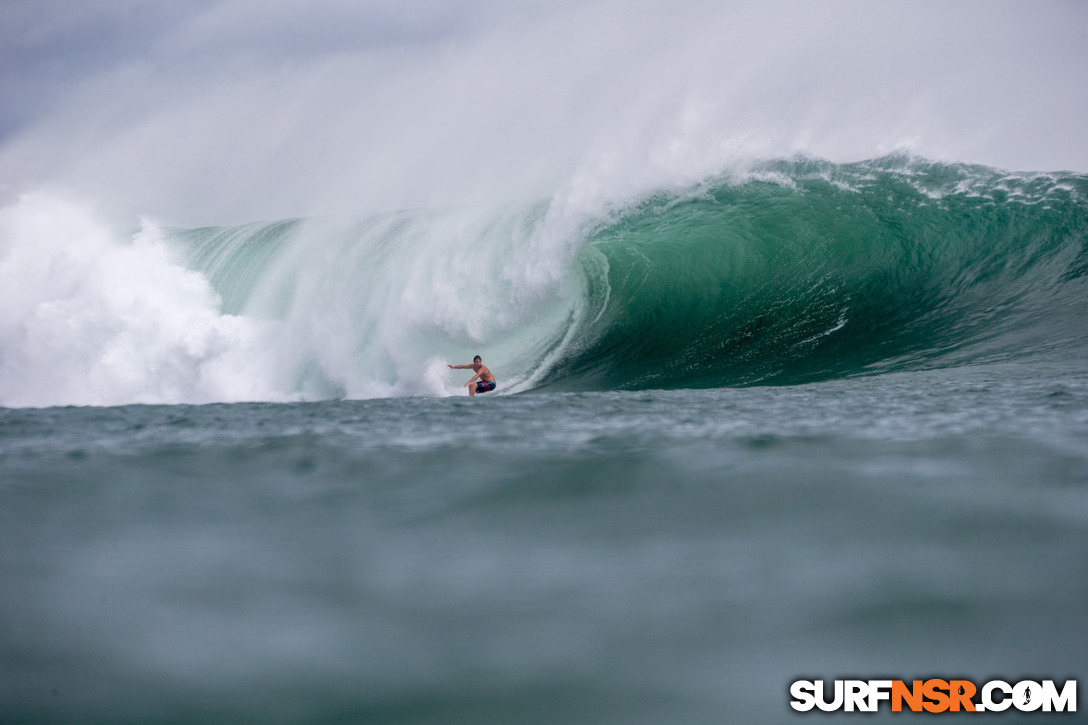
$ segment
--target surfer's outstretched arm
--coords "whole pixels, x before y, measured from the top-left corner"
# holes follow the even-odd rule
[[[473,364],[457,365],[452,365],[448,364],[448,367],[452,369],[473,369]]]

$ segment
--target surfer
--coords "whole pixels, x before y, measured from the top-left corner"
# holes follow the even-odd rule
[[[482,358],[478,355],[473,358],[473,363],[469,365],[447,365],[452,369],[471,369],[476,372],[465,385],[469,390],[470,397],[478,393],[482,393],[493,391],[496,386],[496,382],[495,378],[489,369],[482,362]]]

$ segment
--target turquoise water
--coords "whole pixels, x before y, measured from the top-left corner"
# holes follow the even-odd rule
[[[846,166],[801,160],[761,163],[739,175],[573,215],[550,203],[486,210],[407,211],[359,220],[288,220],[230,228],[142,231],[121,240],[72,212],[67,218],[100,262],[66,265],[78,251],[25,221],[42,211],[27,205],[1,219],[9,246],[38,282],[10,288],[0,340],[0,702],[3,722],[705,723],[790,721],[788,684],[798,677],[1068,679],[1088,674],[1088,289],[1088,181],[1076,174],[1022,174],[896,157]],[[480,352],[499,379],[499,391],[469,401],[446,366]],[[465,257],[466,240],[489,254]]]

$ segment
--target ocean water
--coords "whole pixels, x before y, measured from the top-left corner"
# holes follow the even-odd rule
[[[846,165],[806,159],[762,161],[689,186],[595,207],[567,198],[497,208],[410,210],[357,219],[287,219],[228,228],[113,228],[79,205],[39,194],[0,210],[0,281],[6,290],[0,333],[0,716],[4,722],[704,723],[793,721],[788,686],[796,678],[1081,679],[1088,666],[1088,176],[1068,173],[1022,173],[896,156]],[[497,391],[469,400],[460,385],[469,375],[446,367],[480,353],[500,381]],[[1000,722],[1038,721],[1009,711]]]

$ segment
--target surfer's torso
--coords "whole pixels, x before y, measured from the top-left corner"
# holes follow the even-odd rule
[[[493,383],[496,382],[495,378],[489,369],[481,363],[480,367],[477,370],[481,381]]]

